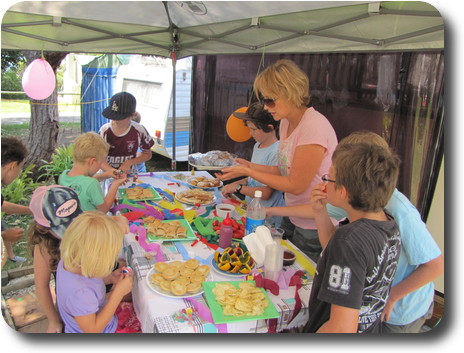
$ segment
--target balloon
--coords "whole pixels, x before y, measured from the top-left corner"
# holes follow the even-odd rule
[[[245,125],[244,120],[238,118],[231,114],[228,119],[226,125],[226,131],[229,137],[233,140],[237,142],[245,142],[251,138],[250,129]],[[245,113],[249,107],[242,107],[234,111],[240,113]]]
[[[48,98],[53,92],[55,88],[56,82],[55,75],[52,68],[48,62],[45,59],[41,58],[33,61],[26,69],[22,77],[22,86],[24,91],[30,99],[42,100]]]

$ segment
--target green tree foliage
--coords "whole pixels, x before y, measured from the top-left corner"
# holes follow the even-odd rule
[[[23,68],[26,63],[26,59],[22,52],[21,51],[9,50],[2,50],[1,53],[1,65],[2,73],[9,69],[13,69],[15,70],[19,68],[21,65]]]
[[[7,50],[3,51],[2,49],[1,56],[1,66],[2,72],[1,83],[2,91],[22,91],[22,86],[21,81],[22,73],[26,66],[26,59],[21,51]],[[22,99],[27,98],[25,94],[17,95],[19,94],[2,94],[1,97],[5,99]]]

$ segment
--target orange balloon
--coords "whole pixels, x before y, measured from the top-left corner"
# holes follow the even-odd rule
[[[237,142],[245,142],[251,138],[250,129],[245,125],[244,120],[238,118],[231,114],[228,119],[226,125],[226,131],[229,137],[233,140]],[[242,107],[234,111],[240,113],[245,113],[249,107]]]

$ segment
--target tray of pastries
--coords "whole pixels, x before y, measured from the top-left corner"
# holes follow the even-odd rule
[[[231,166],[235,164],[236,155],[225,151],[214,150],[206,153],[193,153],[188,156],[188,161],[190,165],[199,170],[220,170],[223,168]]]
[[[139,201],[150,200],[161,200],[162,198],[160,194],[152,187],[140,186],[132,186],[127,188],[120,188],[118,191],[121,196],[126,198],[129,200]]]
[[[148,240],[153,241],[192,241],[196,240],[195,234],[187,220],[183,219],[171,220],[160,220],[152,216],[142,218],[143,225],[147,230],[147,236]]]

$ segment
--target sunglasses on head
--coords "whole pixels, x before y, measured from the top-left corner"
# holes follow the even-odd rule
[[[260,98],[260,102],[263,106],[267,106],[271,108],[274,108],[275,106],[275,101],[279,98],[272,99],[274,98]]]

